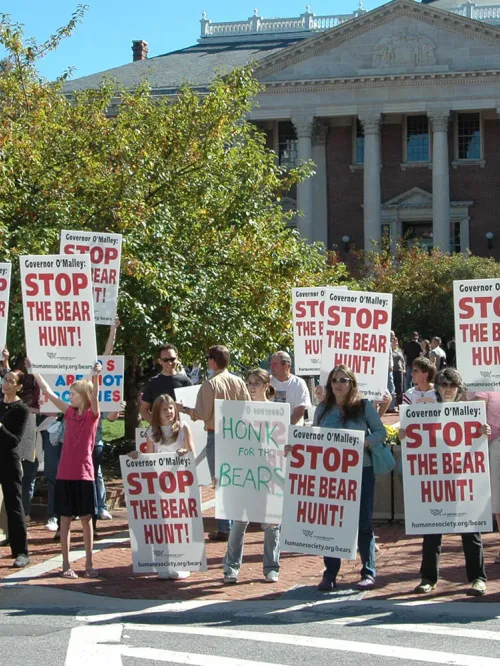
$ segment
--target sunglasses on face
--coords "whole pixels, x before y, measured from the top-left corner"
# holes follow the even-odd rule
[[[352,379],[345,377],[341,377],[343,378],[332,378],[331,381],[332,384],[340,383],[341,384],[346,384],[350,382],[351,380]]]
[[[438,386],[440,388],[458,388],[458,387],[455,383],[444,381],[442,382],[440,382]]]
[[[171,357],[169,358],[161,358],[161,361],[164,363],[174,363],[177,359],[177,357]]]

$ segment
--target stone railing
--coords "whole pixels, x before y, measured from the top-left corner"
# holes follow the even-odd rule
[[[255,9],[253,16],[246,21],[213,23],[206,17],[206,13],[202,13],[201,26],[201,38],[245,35],[274,34],[296,32],[322,31],[335,27],[367,12],[363,8],[362,2],[359,2],[359,9],[349,14],[317,16],[306,7],[306,12],[298,17],[265,19],[261,17]]]
[[[483,6],[478,6],[473,2],[467,2],[461,5],[457,3],[457,5],[446,8],[451,12],[469,18],[486,22],[492,22],[496,23],[500,22],[500,4],[495,4]]]

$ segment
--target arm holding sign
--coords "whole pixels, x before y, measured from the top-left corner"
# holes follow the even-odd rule
[[[65,402],[57,396],[47,383],[43,377],[39,374],[33,374],[34,378],[41,391],[46,395],[49,400],[57,407],[60,412],[66,413],[67,409],[69,408],[70,404]],[[26,359],[26,366],[28,369],[31,367],[31,363]]]
[[[94,415],[98,417],[100,416],[99,399],[99,384],[98,377],[102,370],[102,364],[98,362],[93,366],[92,382],[91,405],[91,409]]]
[[[118,317],[115,317],[115,321],[110,327],[109,335],[106,344],[104,352],[104,356],[109,356],[113,354],[114,346],[116,338],[116,331],[120,325],[120,321]]]

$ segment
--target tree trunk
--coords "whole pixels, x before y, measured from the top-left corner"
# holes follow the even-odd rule
[[[141,393],[141,388],[142,368],[140,358],[133,356],[130,359],[125,377],[125,381],[124,392],[126,404],[125,413],[125,439],[135,440],[135,429],[140,426],[141,421],[139,411],[139,401]]]

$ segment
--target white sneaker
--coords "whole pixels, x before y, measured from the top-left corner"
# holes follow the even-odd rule
[[[189,577],[191,572],[187,571],[179,571],[169,570],[171,571],[160,572],[159,577],[163,579],[173,579],[171,580],[185,579]]]
[[[108,511],[105,509],[104,509],[99,512],[98,517],[99,520],[112,520],[113,518],[109,511]]]
[[[46,525],[46,529],[52,532],[57,532],[58,528],[57,518],[49,518],[49,519]]]
[[[265,574],[265,582],[270,583],[277,583],[279,580],[279,574],[277,571],[273,570]]]

